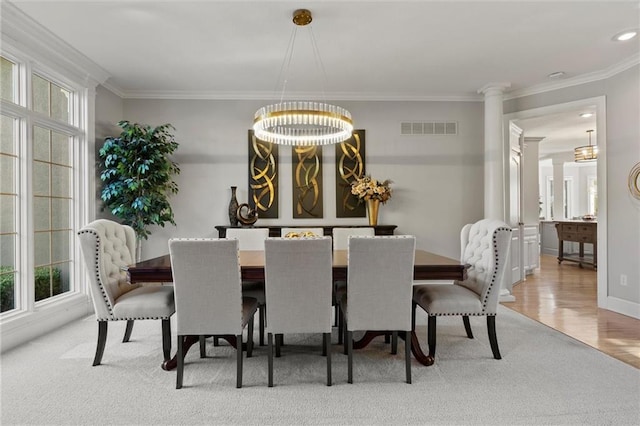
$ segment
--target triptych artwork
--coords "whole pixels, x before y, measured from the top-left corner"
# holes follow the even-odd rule
[[[278,218],[279,206],[278,201],[280,188],[278,182],[280,173],[279,166],[278,149],[284,147],[258,140],[250,129],[248,135],[249,154],[248,163],[249,185],[248,191],[250,201],[254,206],[260,218]],[[324,194],[323,181],[323,146],[291,146],[292,168],[292,181],[293,218],[322,218]],[[357,178],[364,176],[365,170],[365,130],[354,130],[352,137],[342,143],[335,145],[335,179],[336,217],[366,217],[365,205],[358,203],[358,199],[351,194],[351,182]]]

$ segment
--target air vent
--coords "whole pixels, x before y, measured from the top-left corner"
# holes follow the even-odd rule
[[[457,135],[457,122],[401,122],[401,135]]]

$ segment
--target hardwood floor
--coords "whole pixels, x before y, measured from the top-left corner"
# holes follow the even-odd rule
[[[559,266],[555,257],[547,255],[541,255],[541,267],[521,283],[514,286],[512,290],[517,302],[502,303],[503,305],[566,334],[630,365],[640,368],[640,320],[603,309],[597,308],[597,283],[596,272],[593,268],[586,266],[582,269],[576,263],[564,262]]]

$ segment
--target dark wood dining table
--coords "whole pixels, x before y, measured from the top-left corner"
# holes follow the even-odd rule
[[[466,266],[453,259],[422,250],[415,250],[414,275],[414,280],[462,280],[466,278]],[[170,258],[169,254],[139,262],[128,267],[129,282],[133,283],[146,282],[173,282]],[[239,251],[242,280],[263,281],[265,277],[264,266],[264,251]],[[334,250],[333,255],[333,281],[347,280],[347,250]],[[415,330],[411,331],[411,347],[414,357],[424,365],[432,365],[434,361],[432,357],[425,355],[420,346]],[[359,341],[354,343],[354,349],[364,348],[374,337],[382,335],[389,335],[388,331],[367,331]],[[162,368],[168,371],[176,367],[177,361],[175,357],[171,360],[164,362]],[[192,338],[185,342],[185,354],[190,346],[197,342],[198,338]],[[235,347],[235,336],[221,336]],[[400,332],[399,337],[408,338]]]

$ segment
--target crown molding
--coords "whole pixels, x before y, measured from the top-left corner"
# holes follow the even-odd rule
[[[530,87],[511,91],[505,94],[504,100],[508,100],[547,92],[567,88],[610,78],[636,65],[640,64],[640,53],[636,53],[630,57],[603,70],[581,75],[568,79],[535,85]]]
[[[327,92],[323,93],[313,92],[294,92],[286,94],[286,101],[301,100],[311,100],[324,101],[328,99],[338,101],[439,101],[462,102],[482,102],[485,97],[478,95],[447,96],[443,95],[434,96],[379,93],[369,93],[365,94],[353,92]],[[126,99],[158,99],[181,100],[258,100],[279,102],[279,95],[272,92],[237,92],[203,91],[137,90],[123,91],[114,87],[111,91]]]
[[[91,82],[95,85],[102,84],[110,77],[109,73],[87,57],[35,21],[10,2],[2,0],[1,5],[0,24],[2,44],[6,44],[32,57],[36,57],[43,65],[64,71],[65,75],[80,82]]]

